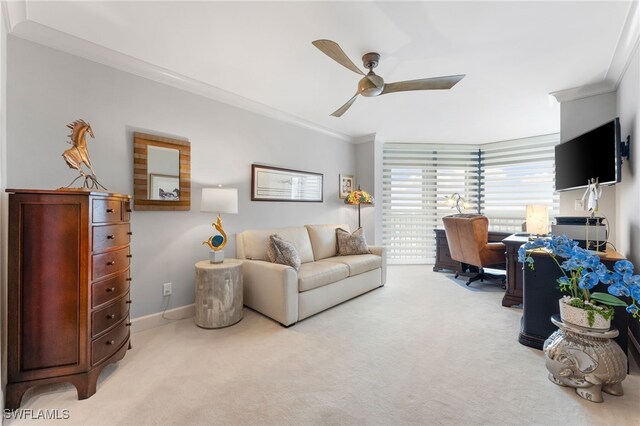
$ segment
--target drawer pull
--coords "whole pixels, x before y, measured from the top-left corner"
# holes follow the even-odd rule
[[[114,345],[115,341],[113,340],[108,340],[110,341],[106,341],[106,345]]]
[[[115,238],[115,235],[108,235],[105,237],[109,240],[111,240]]]
[[[110,288],[106,288],[106,292],[108,293],[113,292],[115,291],[115,287],[108,287]]]
[[[114,209],[110,208],[108,209],[106,209],[106,213],[114,213]]]
[[[131,281],[132,279],[133,278],[130,277],[126,278],[126,281]]]
[[[132,254],[129,254],[125,256],[128,258],[132,258]]]
[[[106,263],[109,267],[110,266],[115,265],[115,260],[113,260]]]
[[[131,232],[127,232],[127,235],[133,235],[133,233]]]
[[[133,211],[130,209],[126,209],[127,214],[128,213],[131,213]]]
[[[132,302],[132,300],[128,300],[124,303],[131,304]]]
[[[107,314],[107,319],[113,319],[115,318],[115,314],[109,314],[108,316]]]
[[[130,322],[126,323],[125,325],[128,327],[132,326],[132,323]]]

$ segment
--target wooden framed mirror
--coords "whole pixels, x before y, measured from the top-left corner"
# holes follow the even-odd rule
[[[190,210],[190,145],[188,141],[135,132],[134,137],[134,210],[169,210],[173,211]]]

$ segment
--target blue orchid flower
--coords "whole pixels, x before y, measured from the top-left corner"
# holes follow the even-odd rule
[[[602,282],[606,284],[603,280],[606,277],[611,273],[603,263],[599,263],[594,269],[594,272],[596,272],[600,278]]]
[[[634,315],[638,312],[639,308],[634,304],[632,304],[626,307],[626,311],[631,314]]]
[[[595,272],[589,272],[585,274],[579,279],[578,284],[579,288],[584,289],[584,288],[589,289],[593,288],[600,280],[598,276]]]
[[[630,293],[629,288],[619,284],[613,283],[607,288],[607,291],[611,294],[615,296],[620,296],[629,297]]]
[[[630,285],[629,288],[630,295],[636,300],[640,300],[640,285]]]
[[[614,270],[622,275],[626,274],[628,273],[633,274],[634,268],[633,264],[630,261],[626,260],[618,260],[614,265]]]

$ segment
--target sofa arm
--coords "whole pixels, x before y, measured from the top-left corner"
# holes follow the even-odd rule
[[[384,246],[368,246],[369,249],[372,254],[383,257],[382,258],[382,266],[381,270],[382,274],[381,279],[381,285],[385,285],[386,281],[387,268],[386,249]]]
[[[249,307],[279,322],[283,325],[288,326],[298,321],[298,281],[297,272],[289,266],[257,260],[243,260],[243,290],[244,304]]]

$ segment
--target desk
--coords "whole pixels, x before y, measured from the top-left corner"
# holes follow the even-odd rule
[[[434,230],[436,237],[436,259],[433,268],[434,273],[444,270],[450,270],[455,272],[462,276],[464,276],[462,265],[460,262],[451,258],[445,231],[444,229],[436,228]],[[499,242],[512,234],[509,232],[489,231],[488,240],[490,242]]]
[[[559,313],[558,301],[563,295],[558,288],[556,281],[562,274],[554,260],[546,253],[535,251],[531,253],[534,260],[534,270],[524,267],[523,282],[523,314],[520,333],[518,339],[521,344],[538,349],[542,349],[544,341],[558,328],[551,323],[551,316]],[[627,335],[629,316],[626,312],[624,307],[615,307],[615,314],[611,324],[621,332],[615,340],[626,354],[628,347]],[[612,250],[607,250],[607,256],[600,259],[609,269],[613,269],[613,264],[624,257],[620,254]],[[600,283],[591,291],[607,292],[605,285]]]
[[[507,275],[506,286],[506,291],[502,301],[502,306],[507,307],[522,304],[523,300],[523,279],[522,264],[518,260],[518,251],[521,245],[525,244],[528,240],[528,236],[520,236],[513,234],[501,241],[505,244],[506,256],[506,271]]]

